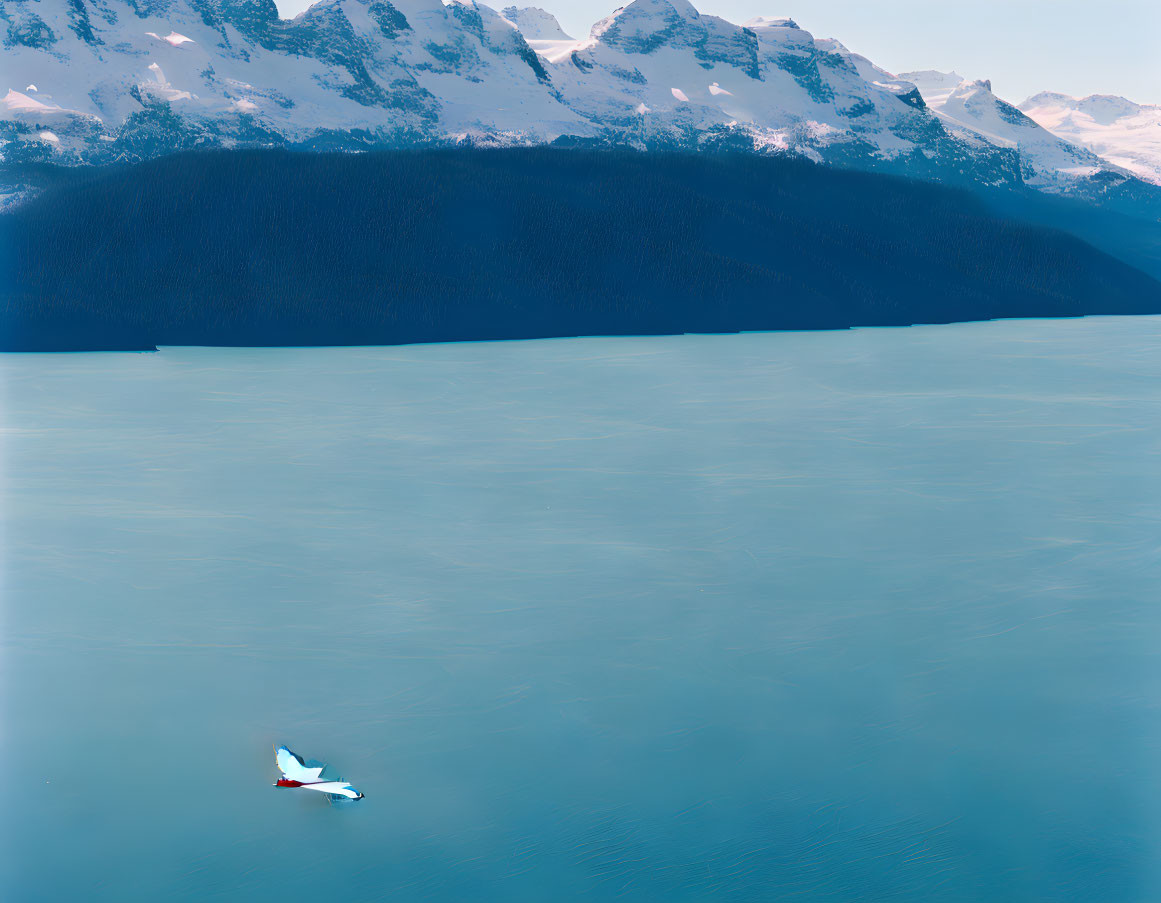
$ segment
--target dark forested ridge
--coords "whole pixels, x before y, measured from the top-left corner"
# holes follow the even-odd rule
[[[915,324],[1007,317],[1161,312],[1161,283],[1074,237],[992,212],[974,195],[930,184],[746,155],[659,155],[541,148],[319,155],[254,150],[189,154],[67,179],[0,219],[0,349],[136,349],[168,344],[249,345],[366,344],[610,334],[643,334]]]

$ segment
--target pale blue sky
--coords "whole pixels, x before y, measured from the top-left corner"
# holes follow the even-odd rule
[[[1101,93],[1120,94],[1138,102],[1161,103],[1161,0],[1106,0],[1096,3],[1073,0],[981,0],[939,4],[924,0],[754,0],[692,0],[698,9],[740,23],[756,15],[789,16],[818,37],[833,37],[892,72],[926,68],[956,71],[968,78],[991,78],[995,92],[1014,103],[1042,89],[1077,95]],[[625,3],[621,0],[517,0],[517,5],[537,5],[555,14],[567,32],[577,37],[587,36],[591,24]],[[276,0],[284,15],[293,15],[310,4],[305,0]],[[503,8],[513,0],[490,0],[490,5]]]

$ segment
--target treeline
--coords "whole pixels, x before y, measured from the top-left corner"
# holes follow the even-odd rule
[[[368,344],[606,334],[645,334],[914,324],[1006,317],[1161,312],[1161,284],[1075,238],[991,213],[977,197],[935,185],[748,155],[668,155],[540,148],[536,149],[386,152],[355,155],[246,151],[187,154],[70,179],[0,219],[0,349],[148,348],[165,344],[254,345]]]

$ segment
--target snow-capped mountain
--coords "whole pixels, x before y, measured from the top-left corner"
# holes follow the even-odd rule
[[[966,137],[977,136],[997,147],[1015,149],[1019,154],[1024,182],[1037,187],[1065,189],[1079,177],[1090,177],[1110,169],[1109,163],[1091,150],[1058,137],[1012,105],[995,96],[988,80],[970,81],[957,74],[927,70],[903,73],[900,77],[914,84],[919,90],[927,105],[952,133]]]
[[[685,0],[638,0],[595,24],[588,39],[577,43],[531,41],[548,62],[552,79],[569,106],[589,121],[601,123],[643,143],[715,141],[749,143],[758,148],[798,152],[818,160],[854,153],[881,160],[903,159],[924,150],[950,157],[966,149],[954,145],[926,110],[913,86],[861,73],[856,58],[835,42],[820,41],[788,19],[753,19],[742,27],[715,16],[701,15]],[[1005,161],[990,158],[987,164],[1002,168]]]
[[[6,158],[30,152],[21,145],[49,143],[62,158],[86,161],[118,156],[147,155],[175,146],[324,142],[392,144],[480,132],[494,135],[519,134],[536,141],[589,127],[553,91],[543,64],[514,26],[488,7],[426,0],[323,0],[292,20],[280,20],[273,0],[0,0],[0,16],[9,22],[2,70],[5,86],[0,112],[11,123]]]
[[[1137,104],[1122,97],[1110,95],[1095,95],[1079,98],[1044,91],[1027,99],[1018,107],[1030,118],[1062,139],[1087,148],[1103,158],[1133,173],[1139,178],[1161,185],[1161,106]]]
[[[541,8],[533,7],[518,8],[514,5],[502,9],[501,14],[518,29],[528,41],[539,40],[557,40],[570,41],[575,40],[563,30],[554,16]]]
[[[1100,175],[1123,180],[1128,175],[1090,152],[1058,139],[992,95],[985,83],[960,83],[929,96],[912,79],[895,77],[835,41],[817,39],[788,19],[757,18],[741,26],[697,11],[687,0],[635,0],[594,25],[588,38],[573,41],[544,10],[510,7],[498,11],[468,0],[323,0],[292,20],[281,20],[272,0],[0,0],[0,28],[5,34],[0,67],[0,155],[7,166],[30,161],[85,163],[140,159],[191,147],[278,146],[321,148],[448,144],[466,140],[485,144],[590,143],[640,147],[729,148],[804,155],[815,160],[929,177],[993,183],[1028,183],[1065,192]]]

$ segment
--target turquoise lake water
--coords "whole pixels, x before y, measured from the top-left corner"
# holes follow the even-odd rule
[[[0,632],[0,758],[7,775],[0,825],[0,898],[6,901],[567,901],[1156,901],[1161,899],[1161,318],[1107,318],[839,332],[598,339],[351,349],[163,349],[160,353],[0,356]],[[313,793],[275,789],[274,743],[328,763],[367,795],[360,803],[331,806]]]

